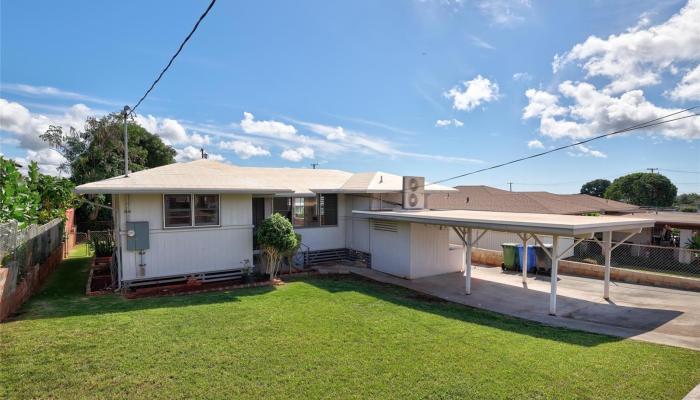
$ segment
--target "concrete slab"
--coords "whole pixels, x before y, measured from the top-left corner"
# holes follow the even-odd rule
[[[550,284],[549,277],[530,275],[525,288],[518,273],[505,273],[498,268],[477,266],[473,270],[472,295],[464,295],[464,277],[461,272],[411,280],[394,277],[371,269],[342,266],[326,268],[327,272],[348,271],[378,281],[397,285],[453,302],[552,325],[620,337],[700,350],[700,293],[612,282],[609,302],[603,299],[603,281],[594,279],[559,275],[558,287],[557,316],[548,316],[548,307]]]

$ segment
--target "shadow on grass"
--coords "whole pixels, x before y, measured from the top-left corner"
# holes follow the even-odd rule
[[[382,283],[357,276],[336,276],[334,277],[317,277],[304,279],[305,282],[332,293],[354,291],[405,307],[468,323],[472,323],[515,333],[587,347],[619,341],[625,338],[553,326],[537,322],[465,305],[458,304],[420,293],[388,283]],[[650,330],[662,325],[683,313],[677,311],[626,307],[608,303],[602,304],[560,296],[560,301],[573,301],[587,304],[566,317],[583,320],[594,321],[598,313],[608,316],[612,314],[621,314],[624,323],[635,320],[635,329]],[[528,296],[535,296],[545,304],[549,294],[507,285],[496,284],[505,298],[511,296],[515,300],[525,291]]]
[[[129,300],[117,295],[91,297],[85,296],[85,286],[90,263],[90,257],[74,257],[64,261],[50,279],[45,288],[21,309],[19,314],[12,320],[27,320],[118,313],[161,308],[186,307],[237,301],[243,297],[264,295],[275,290],[274,287],[259,287],[217,292],[137,299]],[[456,304],[390,284],[381,283],[357,276],[349,275],[333,275],[300,278],[294,279],[330,293],[355,292],[400,306],[472,324],[476,324],[537,338],[564,342],[569,344],[587,347],[619,341],[621,338],[554,327],[493,312]],[[676,317],[678,313],[666,310],[658,310],[668,312],[654,324]],[[522,289],[503,285],[503,296],[509,296],[508,291]],[[600,304],[599,307],[619,307],[611,304]],[[530,291],[530,295],[539,296],[538,292]]]
[[[71,257],[63,261],[47,282],[43,289],[21,308],[15,316],[7,321],[43,319],[90,315],[100,315],[136,311],[150,309],[193,306],[238,301],[241,297],[261,295],[276,290],[269,286],[232,290],[226,290],[204,293],[134,299],[127,299],[118,294],[95,296],[85,296],[86,285],[92,257],[80,255]]]

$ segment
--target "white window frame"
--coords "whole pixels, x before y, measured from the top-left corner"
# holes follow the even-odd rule
[[[164,230],[191,229],[197,229],[216,228],[221,227],[221,193],[163,193],[162,196],[161,206],[162,212],[162,225]],[[166,226],[165,209],[165,195],[190,195],[190,209],[191,221],[190,225],[178,226]],[[218,214],[218,224],[214,225],[195,225],[195,203],[194,196],[196,195],[216,195],[218,200],[217,210]]]

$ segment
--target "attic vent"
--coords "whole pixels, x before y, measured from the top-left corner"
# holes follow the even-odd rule
[[[397,223],[392,221],[378,220],[374,220],[373,222],[373,226],[374,230],[381,231],[390,232],[394,232],[394,233],[398,231],[398,227]]]

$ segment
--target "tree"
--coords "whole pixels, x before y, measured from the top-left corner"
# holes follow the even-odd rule
[[[38,222],[38,215],[40,198],[39,194],[31,189],[30,185],[22,175],[13,161],[4,158],[0,156],[0,188],[1,192],[0,201],[0,222],[4,222],[12,220],[16,220],[21,228]]]
[[[610,180],[604,179],[596,179],[586,183],[581,187],[580,192],[581,194],[585,194],[598,197],[603,197],[607,189],[611,184]]]
[[[257,240],[265,256],[266,262],[266,273],[269,274],[271,279],[274,279],[279,269],[282,258],[290,251],[298,246],[298,239],[295,233],[292,225],[288,219],[278,213],[276,213],[263,221],[257,231]]]
[[[73,192],[74,185],[70,180],[39,174],[36,162],[32,162],[28,167],[28,173],[26,177],[22,176],[14,162],[0,157],[0,188],[2,195],[0,199],[0,222],[11,220],[16,220],[21,228],[31,224],[43,224],[55,218],[65,218],[65,210],[76,205],[76,198]]]
[[[62,127],[51,125],[41,137],[46,142],[61,153],[67,160],[59,169],[71,172],[71,180],[77,185],[118,176],[124,174],[123,116],[119,113],[112,113],[100,118],[88,117],[82,130],[79,131],[71,127],[68,133],[63,132]],[[175,150],[162,142],[160,138],[137,124],[132,117],[126,124],[129,137],[129,170],[134,171],[161,166],[175,162]],[[89,220],[96,220],[101,207],[86,203],[78,211],[78,217],[88,213]],[[87,197],[95,204],[108,204],[111,200],[107,195],[93,195]]]
[[[677,187],[666,177],[657,173],[634,173],[615,179],[605,192],[605,198],[626,202],[641,206],[666,207],[672,205],[677,193]]]
[[[124,174],[123,121],[123,116],[119,113],[112,113],[100,118],[88,117],[82,132],[70,127],[69,133],[64,133],[62,127],[51,125],[41,137],[46,142],[61,153],[67,160],[66,164],[62,165],[61,169],[71,171],[71,180],[77,185],[109,178]],[[129,167],[132,172],[174,163],[175,150],[161,141],[159,137],[149,132],[135,122],[133,118],[126,124],[129,138]]]
[[[681,194],[677,196],[674,202],[674,206],[678,207],[680,211],[691,212],[697,212],[698,203],[700,202],[700,194],[696,193],[684,193],[686,194]]]

